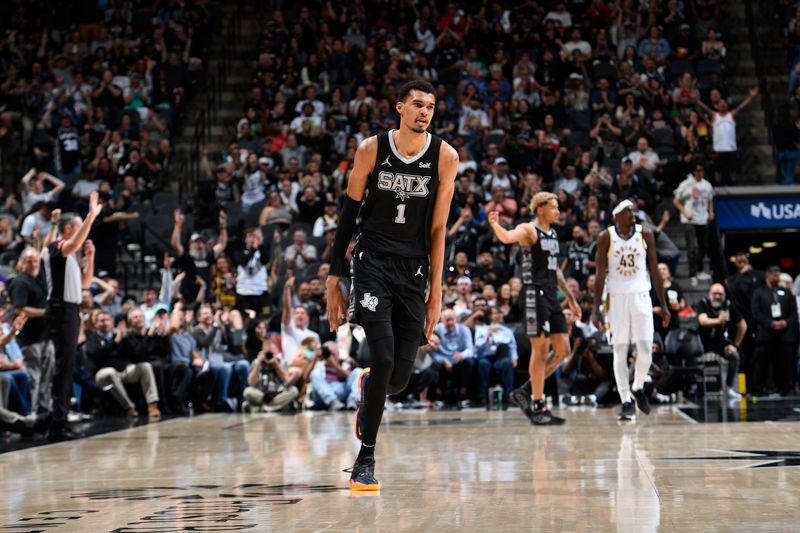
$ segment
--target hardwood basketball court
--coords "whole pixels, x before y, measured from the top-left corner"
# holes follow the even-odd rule
[[[379,494],[350,493],[344,468],[350,467],[359,447],[351,432],[351,414],[253,415],[211,415],[176,419],[70,442],[6,453],[0,456],[1,532],[120,532],[280,531],[291,532],[334,531],[619,531],[623,532],[741,530],[795,530],[800,506],[800,449],[796,422],[698,423],[675,406],[654,408],[652,415],[623,426],[616,421],[616,409],[571,408],[558,410],[569,420],[564,427],[532,427],[517,409],[506,411],[388,412],[378,440],[376,473],[384,488]],[[785,403],[780,419],[796,419],[799,409]]]

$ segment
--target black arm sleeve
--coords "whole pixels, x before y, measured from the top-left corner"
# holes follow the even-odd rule
[[[349,195],[345,195],[344,205],[335,235],[331,257],[330,272],[331,275],[341,276],[345,269],[345,257],[347,248],[352,238],[357,216],[362,202],[353,200]]]

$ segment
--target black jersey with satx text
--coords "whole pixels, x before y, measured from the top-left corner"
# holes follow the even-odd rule
[[[430,228],[439,180],[438,169],[441,139],[426,132],[426,143],[418,154],[410,158],[403,157],[395,145],[392,130],[377,135],[377,154],[374,170],[369,174],[365,200],[360,212],[361,222],[361,233],[357,243],[364,248],[379,253],[405,257],[426,257],[430,250]]]
[[[556,231],[552,228],[546,232],[534,224],[534,228],[537,233],[538,239],[537,243],[531,247],[521,247],[522,257],[522,280],[524,285],[532,285],[539,288],[550,288],[555,290],[557,286],[557,272],[559,261],[560,246]]]

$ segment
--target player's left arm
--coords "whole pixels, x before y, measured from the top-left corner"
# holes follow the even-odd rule
[[[595,252],[596,278],[594,293],[594,308],[592,314],[592,321],[597,328],[602,330],[603,318],[600,309],[602,297],[606,281],[608,260],[607,255],[609,251],[610,241],[608,230],[603,230],[598,237]]]
[[[666,303],[664,291],[663,283],[658,271],[656,254],[655,239],[653,233],[648,230],[643,230],[643,236],[647,247],[646,256],[647,266],[653,288],[654,288],[662,310],[662,320],[664,328],[669,324],[670,318],[669,308]]]
[[[575,316],[580,317],[581,313],[580,307],[574,296],[569,290],[563,273],[560,267],[556,271],[557,285],[565,297],[571,310]]]
[[[426,318],[425,335],[427,339],[440,319],[442,295],[442,281],[446,224],[454,191],[454,185],[458,167],[458,153],[448,144],[442,141],[439,156],[439,183],[437,188],[430,232],[430,283],[428,299],[426,303]]]

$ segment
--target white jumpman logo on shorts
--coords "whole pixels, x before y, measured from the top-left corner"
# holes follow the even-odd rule
[[[424,275],[421,270],[422,268],[421,264],[418,268],[417,273],[416,271],[415,277],[418,276],[424,276]]]

